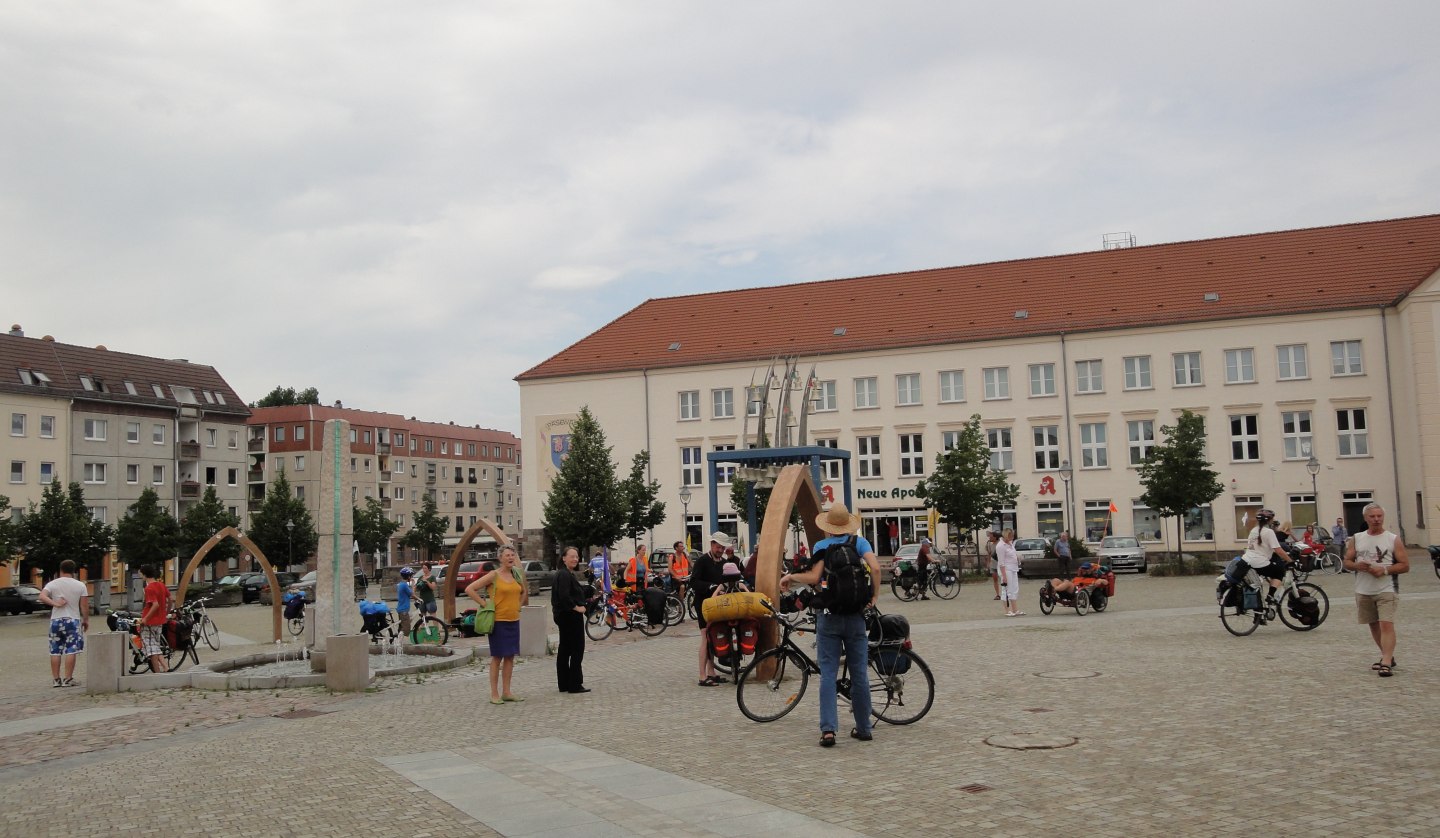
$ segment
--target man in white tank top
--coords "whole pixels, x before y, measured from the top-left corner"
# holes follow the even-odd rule
[[[1363,514],[1367,529],[1354,535],[1347,544],[1344,556],[1344,568],[1356,573],[1355,589],[1358,621],[1369,626],[1373,638],[1381,653],[1381,659],[1370,667],[1382,677],[1390,677],[1396,667],[1394,656],[1396,641],[1394,622],[1398,607],[1398,594],[1394,577],[1409,570],[1409,565],[1403,540],[1384,529],[1384,510],[1379,504],[1371,503],[1364,507]]]

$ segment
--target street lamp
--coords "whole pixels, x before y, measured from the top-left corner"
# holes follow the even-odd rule
[[[287,530],[287,541],[289,554],[287,567],[293,566],[293,531],[295,524],[292,520],[287,519],[285,526]]]
[[[690,544],[688,528],[688,505],[692,497],[692,492],[688,486],[682,486],[679,492],[679,498],[682,504],[683,512],[682,530],[684,537],[683,539],[686,550],[690,549]]]
[[[1318,499],[1317,478],[1318,474],[1321,469],[1321,464],[1312,451],[1305,465],[1306,469],[1310,474],[1312,481],[1312,500],[1313,512],[1317,528],[1320,520],[1318,505]]]
[[[1070,484],[1073,477],[1073,467],[1068,459],[1064,459],[1061,463],[1058,472],[1061,479],[1064,484],[1066,511],[1066,529],[1074,525],[1073,516],[1073,504],[1071,503]]]

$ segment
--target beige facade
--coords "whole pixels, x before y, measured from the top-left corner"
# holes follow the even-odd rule
[[[15,519],[32,504],[38,504],[45,486],[54,478],[65,482],[71,479],[69,467],[70,414],[66,403],[50,398],[0,391],[0,412],[6,419],[7,433],[3,438],[6,455],[7,482],[0,491],[9,498],[9,508],[3,512]]]

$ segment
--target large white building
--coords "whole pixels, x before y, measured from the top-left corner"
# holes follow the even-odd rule
[[[975,413],[981,417],[995,465],[1010,472],[1022,495],[1003,517],[1023,534],[1116,532],[1173,548],[1175,526],[1143,506],[1135,464],[1185,408],[1204,417],[1212,461],[1227,491],[1184,518],[1185,548],[1233,551],[1243,542],[1245,516],[1263,504],[1296,523],[1344,517],[1353,531],[1365,502],[1380,501],[1410,543],[1429,543],[1428,525],[1440,511],[1440,423],[1427,421],[1440,407],[1440,291],[1440,215],[649,300],[520,376],[522,423],[533,464],[523,476],[526,532],[535,530],[554,466],[552,451],[583,404],[598,417],[621,465],[646,448],[672,517],[653,537],[664,544],[681,536],[679,489],[690,485],[689,529],[736,527],[723,486],[720,522],[704,522],[706,453],[755,444],[756,419],[745,423],[746,389],[776,356],[797,356],[805,373],[813,365],[823,388],[804,443],[832,445],[852,451],[857,510],[882,554],[926,532],[925,512],[912,491],[954,432]],[[1306,466],[1312,455],[1321,466],[1313,478]]]

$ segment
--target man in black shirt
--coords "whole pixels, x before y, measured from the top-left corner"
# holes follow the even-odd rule
[[[701,631],[701,643],[699,653],[699,686],[715,686],[724,682],[716,675],[710,651],[710,639],[703,616],[703,602],[723,580],[723,569],[725,550],[733,545],[732,539],[723,532],[717,531],[710,535],[709,551],[696,560],[692,569],[691,582],[700,616],[698,620]]]
[[[583,685],[582,663],[585,647],[584,624],[586,606],[583,587],[574,574],[579,562],[579,553],[576,547],[567,547],[563,554],[563,567],[556,571],[552,583],[552,617],[559,630],[559,642],[556,661],[558,689],[563,693],[585,693],[591,691]]]

